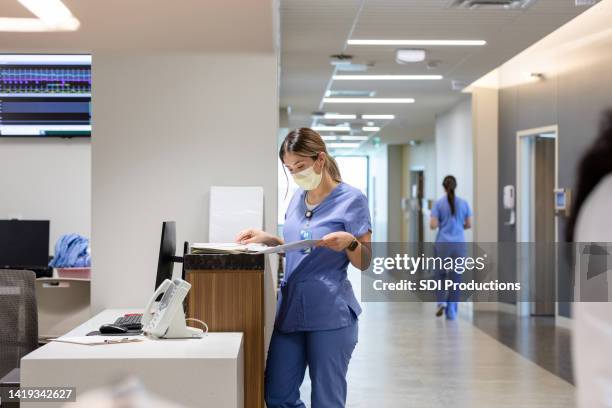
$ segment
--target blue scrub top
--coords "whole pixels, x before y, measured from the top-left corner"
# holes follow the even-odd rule
[[[437,218],[439,222],[439,228],[437,233],[436,242],[454,242],[456,243],[465,241],[464,228],[464,224],[468,217],[472,216],[472,212],[468,203],[459,197],[455,197],[455,215],[453,215],[446,195],[435,202],[430,215]]]
[[[338,252],[327,248],[312,248],[308,254],[303,251],[291,251],[286,254],[285,278],[281,282],[281,293],[278,301],[275,328],[283,332],[325,330],[336,329],[349,326],[362,311],[351,286],[347,278],[347,270],[349,260],[345,251]],[[361,191],[344,183],[340,183],[332,191],[314,210],[309,223],[306,217],[305,192],[301,189],[294,194],[287,209],[283,231],[285,243],[300,240],[302,230],[309,230],[313,239],[320,239],[331,232],[346,231],[358,238],[372,229],[367,199]]]

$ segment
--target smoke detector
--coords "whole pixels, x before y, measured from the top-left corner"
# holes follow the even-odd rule
[[[486,8],[507,9],[511,10],[516,9],[524,9],[528,7],[533,4],[536,0],[451,0],[448,7],[453,8],[462,8],[473,9]]]
[[[396,52],[396,62],[399,64],[405,64],[424,61],[426,58],[426,51],[422,49],[397,49]]]

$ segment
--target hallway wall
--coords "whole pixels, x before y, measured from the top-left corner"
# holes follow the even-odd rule
[[[445,193],[441,182],[446,175],[454,175],[458,185],[456,195],[466,200],[473,209],[473,201],[474,193],[473,180],[474,176],[473,169],[473,146],[472,123],[472,99],[469,95],[465,100],[455,106],[448,111],[436,117],[436,132],[435,136],[436,142],[436,199],[442,197]],[[468,242],[473,240],[473,230],[466,230],[465,237]],[[476,224],[477,218],[475,213],[474,221]]]
[[[612,33],[609,23],[612,19],[612,2],[601,2],[500,67],[498,72],[500,89],[499,102],[499,196],[504,185],[516,185],[516,133],[521,130],[558,124],[559,166],[558,187],[574,188],[576,180],[576,170],[582,154],[593,141],[597,133],[601,112],[612,106],[612,93],[609,86],[612,81],[612,53]],[[516,238],[515,226],[505,226],[503,217],[498,217],[499,240],[513,242]],[[569,316],[569,305],[559,305],[561,316]],[[565,219],[559,221],[559,239],[564,235]],[[543,80],[534,80],[528,73],[542,73]],[[558,291],[568,291],[568,286],[560,285]],[[497,210],[502,214],[501,201]]]

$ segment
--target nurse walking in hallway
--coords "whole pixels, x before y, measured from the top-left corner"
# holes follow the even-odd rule
[[[268,352],[265,376],[265,400],[268,408],[300,408],[306,406],[300,399],[299,389],[308,366],[312,387],[311,401],[313,408],[340,408],[345,406],[347,391],[346,377],[349,361],[358,338],[358,319],[361,309],[346,274],[349,263],[362,270],[368,267],[371,256],[369,245],[371,237],[371,224],[367,199],[361,191],[343,182],[335,160],[328,154],[324,141],[318,133],[308,128],[302,128],[288,133],[281,146],[278,156],[300,188],[293,196],[286,211],[283,233],[285,240],[260,230],[251,229],[240,232],[236,239],[240,243],[262,243],[274,245],[306,239],[320,240],[316,248],[286,253],[285,277],[281,283],[275,325]]]
[[[446,193],[444,197],[435,202],[431,212],[430,226],[432,230],[438,229],[434,246],[435,255],[444,259],[448,257],[452,258],[465,257],[467,252],[465,242],[464,230],[471,228],[471,221],[472,211],[467,201],[454,195],[458,183],[453,175],[448,175],[444,179],[442,184]],[[445,312],[447,319],[452,320],[456,319],[459,296],[459,291],[451,289],[447,291],[443,289],[437,291],[437,298],[438,308],[436,316],[442,316]],[[449,280],[460,283],[461,275],[453,270],[436,270],[437,279],[444,285],[444,281]]]

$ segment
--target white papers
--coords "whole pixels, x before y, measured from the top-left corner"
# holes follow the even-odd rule
[[[212,242],[229,242],[233,241],[238,233],[243,230],[249,228],[263,229],[263,187],[257,187],[212,186],[210,190],[209,233],[208,239]]]
[[[315,247],[319,240],[302,240],[300,241],[296,241],[282,245],[272,247],[268,247],[259,251],[258,253],[266,254],[275,253],[283,253],[302,249]]]
[[[93,346],[94,345],[104,345],[109,344],[128,343],[139,342],[143,339],[136,337],[132,336],[128,337],[114,336],[75,336],[73,337],[61,337],[56,339],[52,339],[50,341],[67,343]]]
[[[301,240],[281,245],[269,247],[262,244],[249,244],[227,243],[194,243],[191,247],[191,252],[195,254],[216,253],[231,253],[235,254],[240,253],[263,254],[282,253],[313,247],[320,241],[318,240]]]
[[[269,247],[262,244],[242,244],[230,242],[225,243],[194,243],[191,247],[191,252],[195,254],[210,253],[257,253]]]

